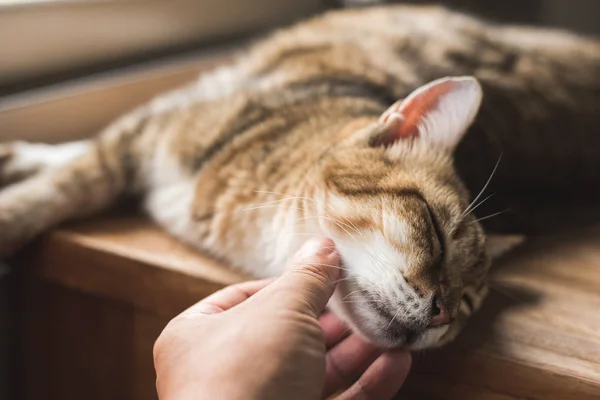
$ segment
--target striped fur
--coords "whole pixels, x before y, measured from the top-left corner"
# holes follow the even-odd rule
[[[600,85],[600,46],[597,41],[562,32],[493,25],[437,7],[389,6],[332,12],[281,31],[254,46],[235,63],[213,71],[188,86],[158,98],[117,120],[93,141],[53,146],[24,143],[0,144],[0,238],[0,255],[10,254],[38,234],[66,220],[85,216],[107,207],[125,195],[141,195],[149,214],[165,229],[178,238],[257,277],[277,275],[308,235],[331,235],[341,252],[346,275],[330,304],[357,330],[379,346],[433,347],[451,340],[485,296],[489,257],[482,227],[474,218],[486,205],[465,216],[470,199],[483,187],[501,152],[503,157],[492,185],[518,211],[532,211],[524,206],[535,198],[558,200],[556,193],[573,192],[599,181],[598,97]],[[476,120],[453,154],[419,138],[388,146],[376,144],[388,127],[379,118],[389,106],[431,80],[450,75],[474,75],[483,86],[484,100]],[[454,319],[451,325],[429,328],[434,297],[443,302]],[[529,227],[517,215],[503,219],[502,229]],[[446,125],[433,125],[431,135],[439,135]],[[448,106],[462,107],[462,96]]]

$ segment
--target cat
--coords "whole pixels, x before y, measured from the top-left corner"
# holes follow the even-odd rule
[[[163,95],[121,117],[93,140],[54,145],[17,142],[0,144],[0,257],[11,254],[37,235],[62,222],[96,213],[127,195],[141,196],[148,214],[167,231],[184,242],[258,278],[279,275],[294,252],[313,234],[332,237],[340,253],[344,275],[329,305],[355,330],[377,346],[421,349],[440,346],[452,340],[485,299],[490,260],[520,241],[520,236],[487,235],[475,214],[486,206],[490,188],[504,196],[526,199],[538,193],[545,201],[600,182],[599,134],[600,45],[598,40],[560,31],[497,25],[440,6],[391,6],[332,11],[279,31],[252,46],[235,62],[203,75],[197,82]]]

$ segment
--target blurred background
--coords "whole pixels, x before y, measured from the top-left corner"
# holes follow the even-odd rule
[[[92,134],[118,114],[159,92],[193,79],[200,70],[212,66],[215,60],[227,59],[227,49],[241,46],[249,40],[271,29],[331,8],[349,6],[368,6],[377,2],[365,0],[49,0],[0,0],[0,141],[20,139],[54,142],[73,139]],[[600,0],[447,0],[434,2],[479,15],[492,20],[562,28],[593,35],[600,35]],[[11,374],[8,361],[15,339],[15,333],[10,331],[10,306],[8,294],[12,286],[6,266],[0,264],[0,399],[9,399],[7,389]],[[391,1],[397,3],[433,3],[425,1]]]
[[[282,25],[327,8],[349,5],[357,6],[385,2],[364,0],[160,0],[0,0],[0,95],[6,95],[74,78],[150,60],[188,53],[210,44],[222,43],[263,31],[277,25]],[[496,20],[561,27],[593,34],[600,33],[597,17],[600,13],[600,2],[596,0],[513,0],[491,1],[469,0],[444,0],[437,2]],[[389,1],[399,3],[431,3],[421,0]]]

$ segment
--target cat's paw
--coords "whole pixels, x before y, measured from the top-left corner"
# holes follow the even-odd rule
[[[11,143],[0,143],[0,188],[8,184],[10,180],[9,178],[12,161],[14,157],[14,145]]]
[[[9,159],[12,153],[12,149],[10,145],[11,144],[8,144],[0,143],[0,165],[1,165]]]
[[[36,232],[45,208],[39,206],[40,203],[35,201],[41,197],[36,193],[35,186],[39,187],[39,184],[31,185],[31,180],[20,183],[17,183],[0,191],[0,261],[11,255],[21,248],[26,245],[29,240],[33,238]]]
[[[13,155],[13,147],[9,144],[4,144],[0,143],[0,187],[3,183],[4,179],[5,171],[8,167],[8,165]]]
[[[42,167],[41,165],[29,157],[23,155],[22,148],[28,144],[20,142],[11,142],[9,143],[0,143],[0,188],[4,187],[28,178],[39,171]]]
[[[32,143],[20,141],[7,143],[0,143],[0,188],[25,180],[39,173],[39,172],[62,167],[83,154],[89,149],[91,141],[82,141],[72,142],[54,145],[39,143]]]
[[[39,231],[40,217],[36,214],[36,210],[32,208],[25,190],[17,190],[21,184],[16,184],[16,186],[8,188],[0,193],[0,261],[12,255],[28,244],[28,243]],[[22,189],[29,189],[27,186]]]

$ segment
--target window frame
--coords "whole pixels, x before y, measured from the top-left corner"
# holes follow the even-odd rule
[[[180,52],[229,38],[237,38],[285,24],[320,11],[324,8],[324,0],[79,0],[5,0],[0,3],[0,95],[5,95],[45,84],[101,71]]]

